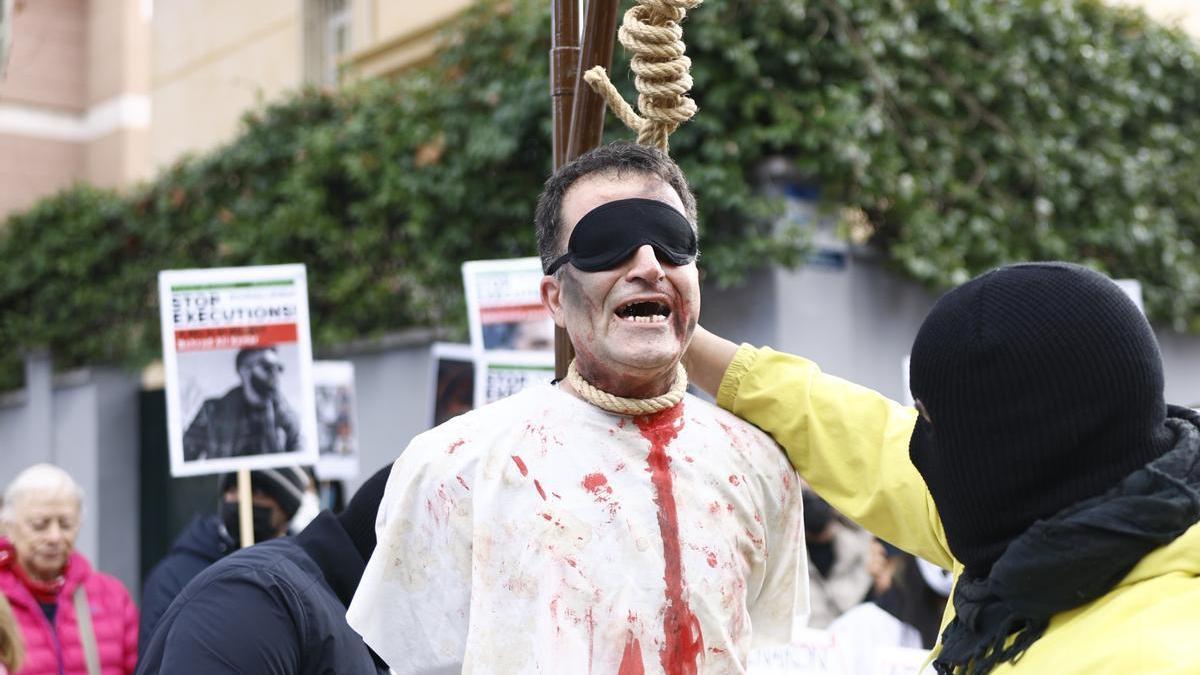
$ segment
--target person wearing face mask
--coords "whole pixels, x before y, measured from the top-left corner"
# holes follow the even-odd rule
[[[284,366],[275,347],[244,348],[235,355],[235,368],[240,381],[223,396],[205,400],[182,437],[185,461],[297,451],[300,447],[300,430],[298,418],[279,390],[279,376]]]
[[[236,474],[230,473],[221,476],[218,506],[218,513],[194,518],[174,543],[171,550],[152,570],[146,578],[143,588],[139,654],[143,653],[147,643],[161,617],[181,590],[204,569],[239,548],[241,539],[237,495]],[[287,534],[289,523],[300,509],[310,482],[307,472],[297,466],[251,471],[254,542],[271,540]]]
[[[809,488],[805,488],[803,495],[803,516],[805,532],[805,543],[808,555],[809,591],[811,610],[808,625],[812,628],[823,629],[843,613],[863,602],[871,590],[872,576],[866,565],[872,536],[861,529],[844,524],[834,509]]]
[[[137,656],[138,612],[124,586],[114,578],[93,569],[85,557],[74,549],[82,517],[83,491],[70,475],[57,466],[37,463],[18,474],[6,488],[0,520],[5,537],[0,539],[0,591],[5,597],[18,624],[25,652],[24,664],[14,675],[128,675],[134,671]]]
[[[923,322],[911,347],[910,385],[915,407],[903,406],[875,392],[824,373],[807,358],[732,343],[698,329],[687,359],[689,372],[724,407],[772,434],[810,485],[841,512],[881,538],[956,574],[945,625],[934,651],[933,667],[941,674],[968,675],[1032,673],[1200,673],[1200,651],[1194,646],[1200,615],[1200,413],[1165,402],[1163,364],[1154,332],[1142,313],[1114,282],[1093,270],[1061,261],[1004,265],[943,294]]]

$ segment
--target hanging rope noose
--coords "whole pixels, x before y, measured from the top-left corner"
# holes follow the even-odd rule
[[[617,36],[622,45],[633,53],[631,64],[638,93],[638,107],[642,114],[638,115],[622,97],[610,80],[603,67],[597,66],[584,73],[584,79],[598,95],[604,98],[609,107],[618,118],[637,134],[637,142],[667,151],[669,134],[694,115],[697,109],[695,102],[686,95],[694,83],[689,72],[691,62],[685,53],[681,23],[687,11],[700,5],[703,0],[638,0],[637,4],[626,12]]]

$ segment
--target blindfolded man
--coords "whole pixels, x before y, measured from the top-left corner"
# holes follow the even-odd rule
[[[545,185],[536,216],[543,265],[542,298],[558,325],[567,328],[577,355],[564,382],[536,387],[448,422],[414,440],[395,464],[380,511],[379,542],[348,615],[351,624],[398,673],[527,673],[532,672],[741,673],[752,640],[788,640],[796,604],[806,606],[799,484],[778,448],[760,432],[685,392],[686,376],[679,362],[696,326],[700,305],[694,199],[679,168],[659,150],[618,143],[597,149],[557,171]]]

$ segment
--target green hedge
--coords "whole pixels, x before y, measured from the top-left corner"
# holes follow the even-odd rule
[[[779,205],[756,194],[754,177],[765,158],[783,156],[844,216],[846,230],[882,249],[897,269],[938,290],[1005,261],[1041,258],[1075,259],[1117,276],[1141,278],[1150,316],[1181,330],[1200,330],[1200,206],[1196,188],[1200,174],[1200,52],[1187,37],[1150,22],[1140,12],[1111,8],[1097,1],[957,0],[712,0],[690,14],[685,29],[701,113],[672,137],[672,149],[697,189],[704,231],[703,271],[719,285],[737,283],[754,266],[800,264],[806,250],[805,233],[773,224]],[[373,81],[335,93],[304,91],[246,117],[243,133],[231,145],[183,160],[128,197],[78,185],[6,221],[0,243],[0,389],[18,384],[20,349],[49,346],[61,368],[97,362],[142,365],[160,352],[154,277],[165,268],[304,262],[309,269],[314,338],[318,347],[413,326],[463,327],[459,265],[464,259],[533,255],[532,206],[549,167],[548,5],[544,0],[508,0],[477,5],[459,22],[432,64],[390,81]],[[621,48],[614,80],[633,98]],[[608,138],[631,136],[612,121]]]

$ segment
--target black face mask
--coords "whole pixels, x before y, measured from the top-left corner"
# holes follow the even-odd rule
[[[272,524],[273,510],[269,507],[253,505],[252,512],[254,540],[258,542],[278,537],[278,531]],[[220,507],[220,517],[226,529],[236,544],[240,546],[240,533],[239,506],[238,502],[230,502],[222,501]]]
[[[594,272],[615,268],[626,260],[643,245],[651,245],[659,260],[674,265],[685,265],[695,260],[698,252],[698,244],[695,231],[683,214],[661,201],[642,198],[629,198],[606,203],[585,214],[576,225],[571,235],[566,254],[553,261],[545,270],[545,274],[552,274],[568,262],[581,271]]]

